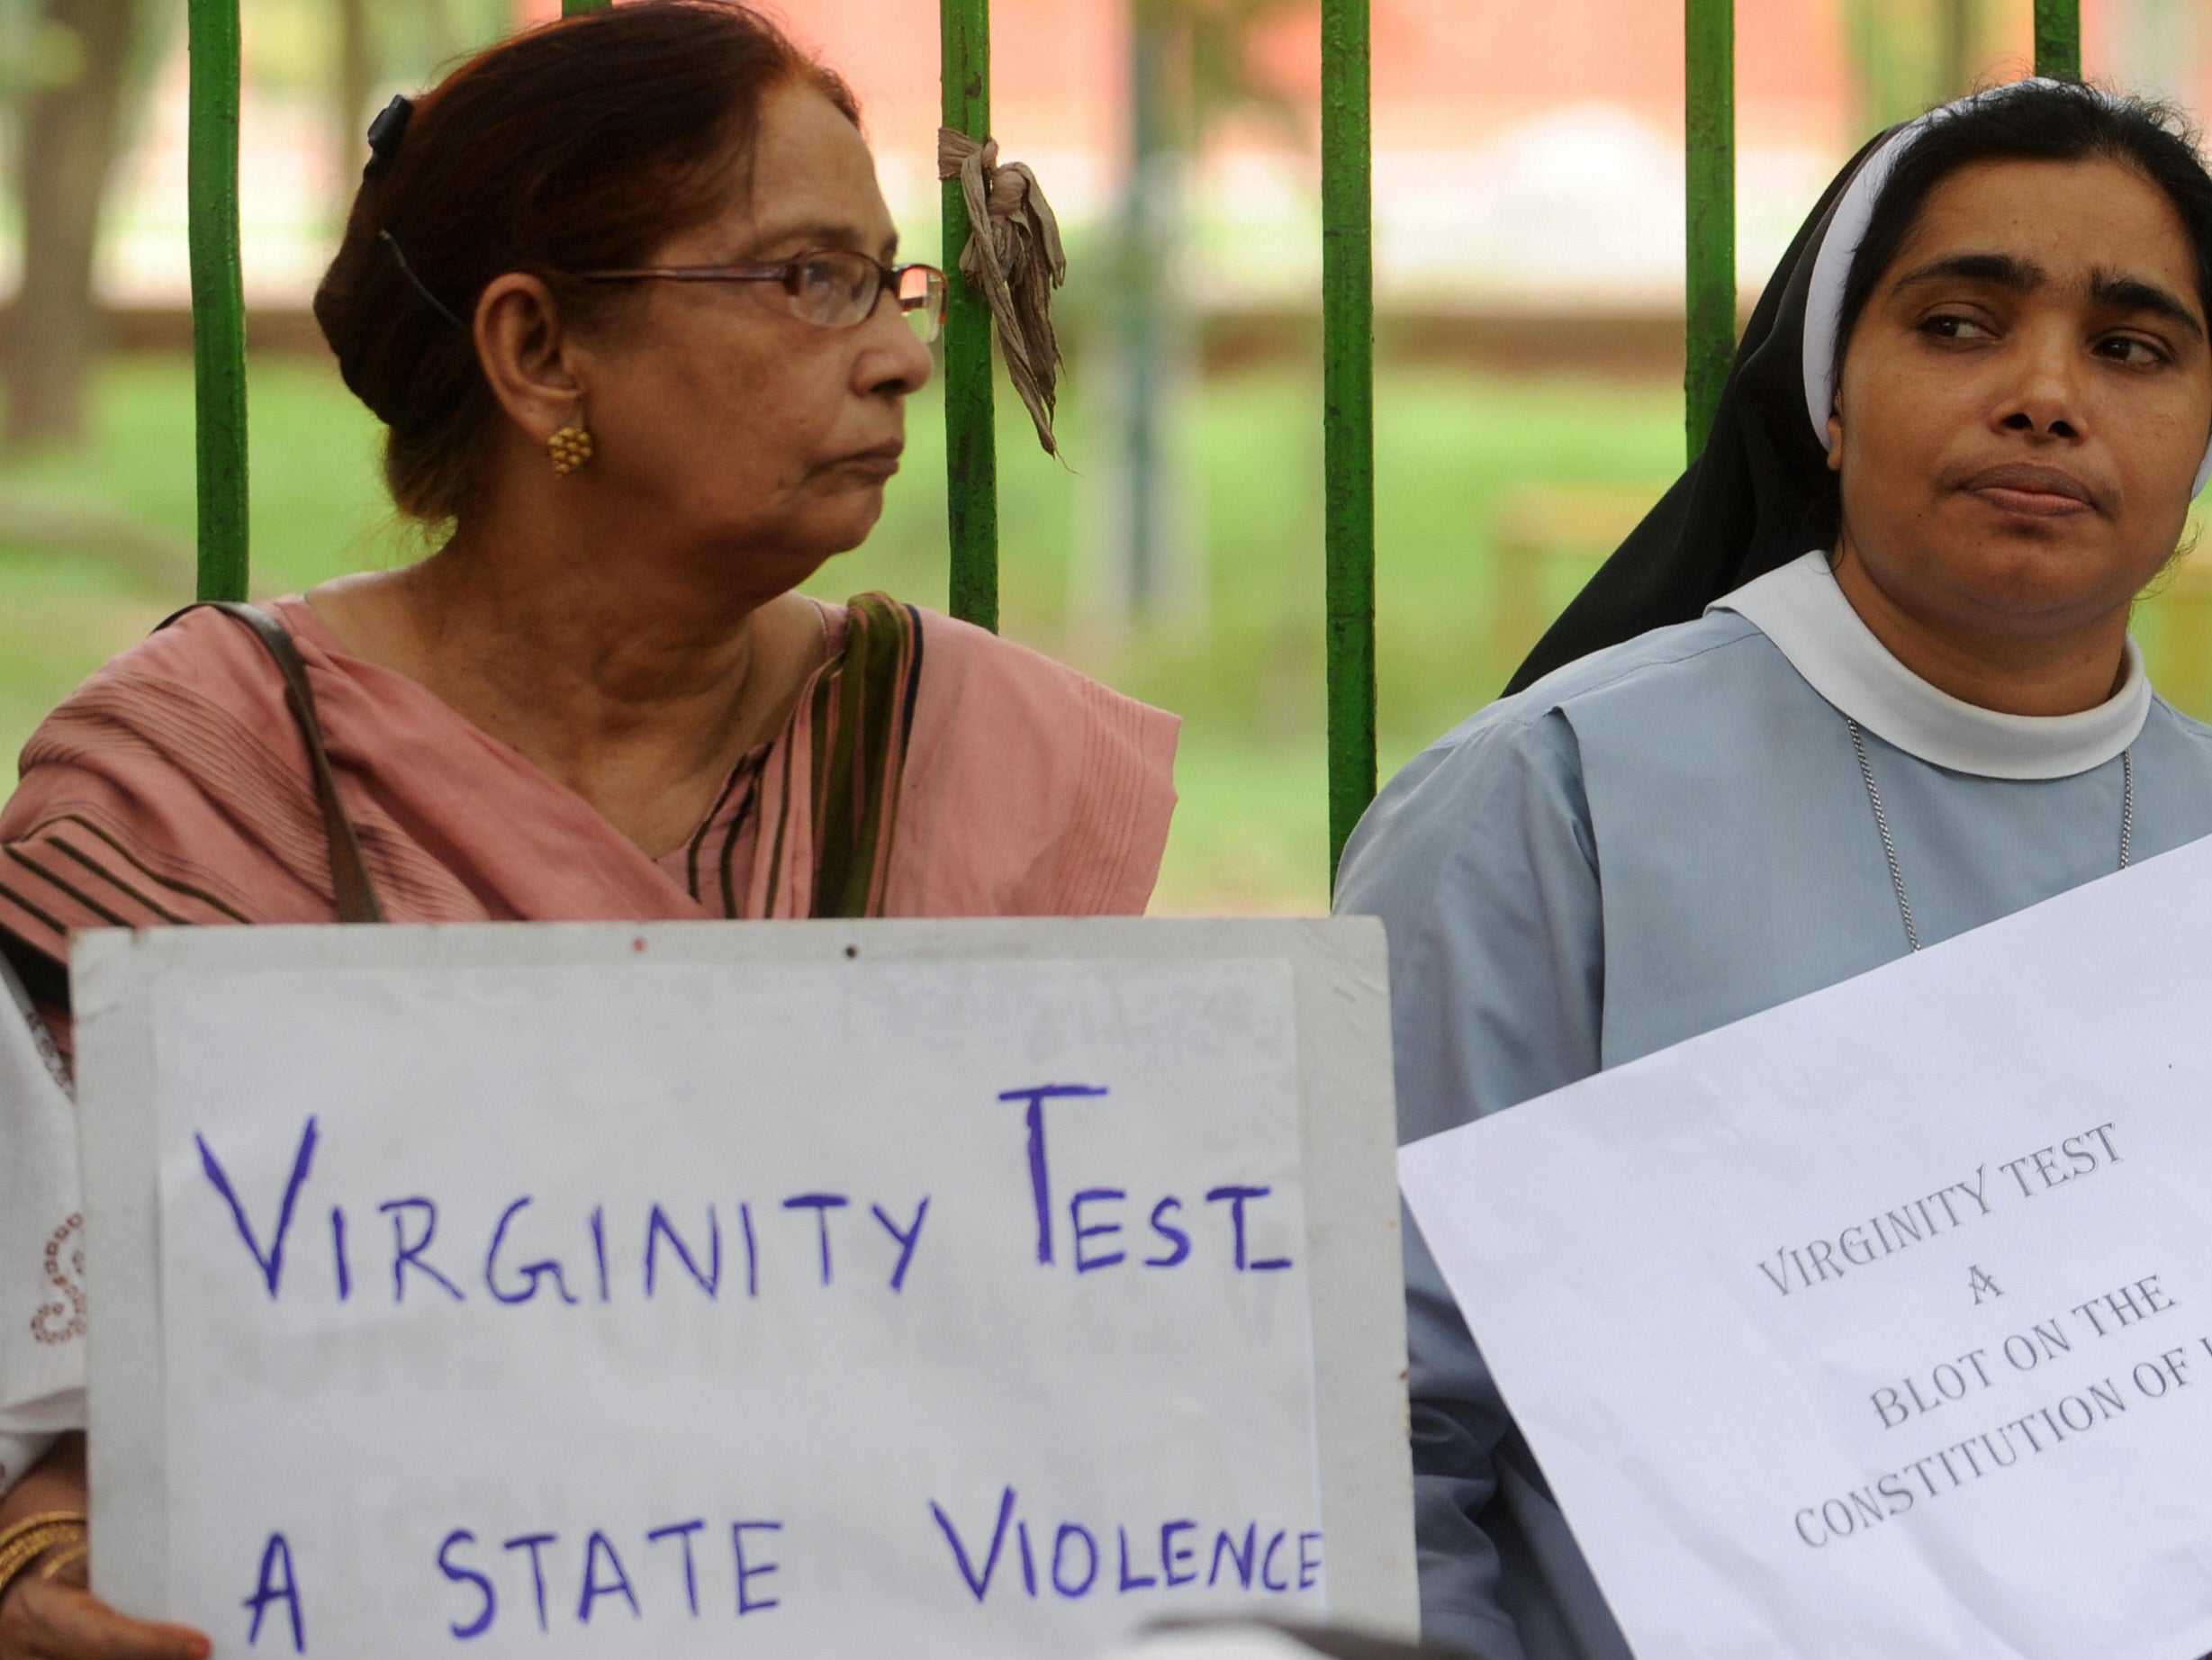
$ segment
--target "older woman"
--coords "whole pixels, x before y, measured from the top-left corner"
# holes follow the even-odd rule
[[[2039,82],[1951,105],[1873,144],[1824,199],[1758,306],[1707,451],[1554,628],[1513,690],[1417,758],[1382,794],[1347,852],[1339,904],[1386,919],[1392,959],[1399,1104],[1408,1140],[1498,1110],[1882,963],[2212,831],[2212,735],[2153,694],[2126,627],[2131,603],[2173,555],[2212,441],[2212,180],[2169,115],[2074,86]],[[1491,1660],[1621,1659],[1629,1648],[1418,1238],[1407,1263],[1417,1519],[1426,1630]]]
[[[381,118],[347,234],[315,304],[345,380],[389,428],[385,473],[401,510],[447,534],[421,564],[338,582],[254,615],[199,609],[100,672],[34,735],[0,827],[0,946],[66,1051],[66,957],[73,928],[179,923],[1008,915],[1141,911],[1150,894],[1171,808],[1175,721],[982,631],[877,596],[826,606],[795,591],[830,556],[862,542],[900,460],[905,399],[928,378],[943,278],[896,260],[897,239],[848,91],[748,10],[703,0],[644,0],[512,39]],[[67,1383],[83,1332],[66,1188],[14,1194],[38,1168],[66,1168],[67,1109],[35,1059],[0,1057],[0,1490],[77,1408]],[[0,1602],[0,1655],[190,1655],[200,1639],[120,1619],[77,1589],[83,1568],[59,1554],[17,1574]],[[67,1437],[0,1505],[0,1523],[84,1509],[81,1443]]]

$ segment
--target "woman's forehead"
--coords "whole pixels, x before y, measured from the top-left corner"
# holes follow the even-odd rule
[[[763,234],[772,236],[783,225],[848,226],[862,232],[870,243],[888,232],[889,219],[877,180],[873,158],[860,131],[830,101],[810,86],[794,83],[773,89],[763,101],[745,215]]]
[[[813,88],[793,84],[773,89],[763,98],[751,156],[731,166],[719,203],[705,221],[676,235],[661,251],[673,263],[778,257],[807,248],[849,248],[888,259],[897,244],[895,227],[877,182],[872,156],[853,124]]]
[[[1998,255],[2025,261],[2062,280],[2093,271],[2121,271],[2196,293],[2195,251],[2178,212],[2162,189],[2135,168],[2111,159],[2096,158],[2074,161],[1996,159],[1965,165],[1934,186],[1891,263],[1887,284],[1929,263],[1967,255]]]

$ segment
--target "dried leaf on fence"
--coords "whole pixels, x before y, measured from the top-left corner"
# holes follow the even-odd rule
[[[1021,162],[1000,164],[996,140],[977,141],[957,131],[941,127],[938,137],[939,177],[960,180],[971,222],[971,235],[959,260],[962,274],[982,293],[992,314],[1010,380],[1025,405],[1045,453],[1059,455],[1052,429],[1057,376],[1061,358],[1051,317],[1051,293],[1064,282],[1067,266],[1055,218],[1031,169]]]

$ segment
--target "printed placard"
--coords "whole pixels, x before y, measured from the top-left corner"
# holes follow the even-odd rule
[[[2212,1179],[2212,980],[2198,943],[2212,928],[2212,843],[2198,843],[1865,975],[1403,1150],[1402,1180],[1417,1222],[1637,1654],[1646,1660],[1887,1656],[1896,1660],[2191,1660],[2212,1647],[2212,1249],[2202,1218]]]

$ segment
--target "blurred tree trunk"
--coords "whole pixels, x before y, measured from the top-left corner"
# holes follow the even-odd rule
[[[1133,8],[1129,175],[1123,209],[1119,322],[1124,481],[1124,600],[1128,618],[1143,621],[1155,610],[1173,561],[1165,448],[1168,310],[1176,304],[1170,277],[1182,152],[1169,113],[1176,20],[1142,4]]]
[[[366,129],[371,115],[367,108],[375,77],[375,68],[369,33],[366,0],[338,0],[337,85],[335,88],[337,177],[340,186],[336,210],[342,217],[349,201],[348,189],[367,160]]]
[[[1106,615],[1115,625],[1164,619],[1192,624],[1207,594],[1196,524],[1195,473],[1177,456],[1171,429],[1196,345],[1191,308],[1175,276],[1186,176],[1213,120],[1235,113],[1269,112],[1294,124],[1296,100],[1270,85],[1253,59],[1254,41],[1262,27],[1298,9],[1301,0],[1125,0],[1130,37],[1127,172],[1117,226],[1112,341],[1119,437],[1111,479],[1115,546],[1107,550]]]
[[[78,440],[85,435],[86,381],[98,340],[91,276],[102,206],[119,146],[133,31],[144,0],[45,0],[35,60],[40,71],[23,115],[18,188],[23,214],[23,275],[0,362],[6,394],[5,442],[10,447]]]
[[[1916,116],[1927,109],[1973,91],[1997,66],[1989,61],[1983,5],[1978,0],[1847,0],[1846,17],[1847,52],[1858,96],[1862,136]]]
[[[1943,0],[1939,8],[1936,79],[1937,97],[1955,99],[1973,90],[1981,73],[1979,17],[1975,0]]]

